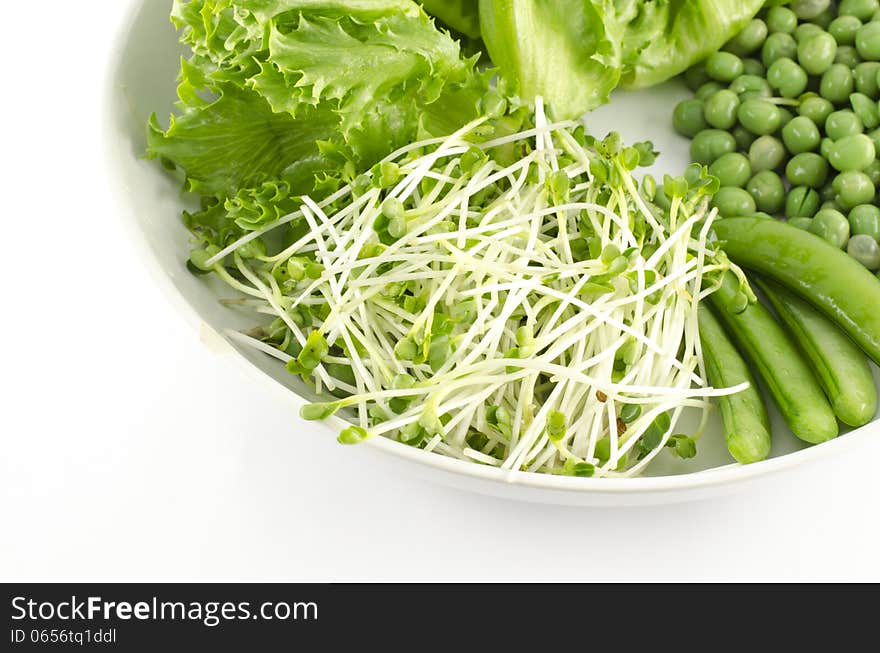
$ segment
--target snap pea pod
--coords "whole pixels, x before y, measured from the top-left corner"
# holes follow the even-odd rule
[[[783,323],[800,346],[814,369],[817,377],[827,396],[837,417],[846,424],[855,427],[865,425],[873,419],[877,408],[877,391],[867,358],[849,337],[808,303],[775,283],[760,279],[754,280],[764,292]]]
[[[854,259],[816,235],[779,221],[756,218],[731,218],[717,221],[713,227],[729,257],[737,264],[763,274],[799,294],[844,330],[874,362],[880,363],[880,280]]]
[[[719,289],[710,296],[710,300],[735,341],[760,375],[789,427],[798,438],[811,443],[823,442],[838,436],[838,425],[831,407],[809,366],[789,337],[766,308],[758,302],[748,304],[740,311],[741,296],[739,280],[732,272],[726,272]]]
[[[721,324],[706,303],[701,303],[698,308],[699,316],[699,330],[708,380],[715,388],[732,387],[747,381],[750,385],[748,389],[733,395],[724,396],[717,399],[721,414],[727,447],[731,454],[738,462],[745,464],[761,461],[769,455],[771,444],[771,432],[769,420],[762,396],[746,363],[726,334]]]

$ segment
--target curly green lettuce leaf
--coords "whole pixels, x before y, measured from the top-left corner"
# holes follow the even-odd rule
[[[477,39],[481,35],[479,22],[478,5],[478,0],[421,0],[421,3],[427,12],[443,21],[447,26],[472,39]]]
[[[493,61],[499,68],[511,91],[528,101],[539,95],[550,106],[555,117],[561,119],[574,118],[606,102],[610,93],[618,84],[621,73],[621,41],[613,29],[615,17],[612,3],[606,0],[556,0],[552,2],[536,2],[528,0],[480,0],[479,11],[482,35]]]
[[[614,0],[618,24],[624,26],[621,32],[623,47],[623,70],[621,80],[621,87],[633,89],[654,85],[675,76],[719,49],[724,43],[735,35],[754,17],[764,4],[764,0]]]
[[[474,71],[474,61],[461,56],[459,44],[447,33],[436,28],[421,6],[410,0],[175,0],[171,18],[193,55],[182,63],[177,110],[166,130],[151,118],[148,154],[184,170],[187,190],[202,194],[202,211],[185,215],[187,225],[214,244],[259,227],[284,214],[302,193],[327,194],[400,146],[422,135],[444,135],[479,115],[480,100],[489,88],[488,76]]]

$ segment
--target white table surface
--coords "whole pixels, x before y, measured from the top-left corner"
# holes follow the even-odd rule
[[[721,499],[667,507],[602,510],[522,504],[467,494],[373,468],[365,455],[314,432],[283,404],[259,391],[235,364],[210,352],[154,285],[114,217],[99,140],[101,87],[111,36],[124,8],[111,0],[89,6],[56,0],[41,4],[38,24],[29,3],[14,3],[5,10],[4,24],[22,27],[5,31],[2,49],[14,90],[0,104],[3,130],[0,220],[6,226],[1,260],[4,291],[0,417],[0,580],[282,580],[287,581],[412,580],[880,580],[880,476],[876,469],[880,444]]]

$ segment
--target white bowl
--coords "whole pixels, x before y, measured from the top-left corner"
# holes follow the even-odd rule
[[[221,286],[190,274],[184,265],[188,255],[188,235],[179,218],[182,205],[179,181],[163,171],[157,163],[143,159],[147,117],[154,111],[165,122],[174,100],[179,58],[184,52],[168,19],[170,2],[134,0],[118,37],[108,82],[106,127],[109,173],[119,200],[120,218],[126,221],[137,246],[156,279],[195,328],[202,329],[203,340],[219,351],[229,352],[260,383],[290,403],[291,423],[297,423],[299,406],[314,397],[273,359],[250,350],[239,349],[219,335],[224,329],[249,326],[237,312],[220,306]],[[592,479],[509,472],[428,453],[380,437],[361,445],[380,454],[368,457],[371,465],[399,461],[393,469],[473,491],[524,500],[579,505],[618,505],[657,504],[701,498],[728,492],[752,482],[860,446],[865,439],[878,436],[878,421],[822,445],[808,447],[794,438],[771,408],[775,437],[770,459],[750,466],[732,465],[716,420],[700,441],[698,458],[681,462],[664,453],[650,468],[647,476],[629,479]],[[640,93],[617,94],[610,105],[590,114],[588,125],[596,135],[616,129],[629,141],[652,139],[663,153],[653,173],[660,178],[663,171],[681,171],[688,161],[687,141],[674,134],[668,124],[672,106],[688,92],[676,82]],[[342,422],[330,420],[326,425],[301,422],[291,430],[291,437],[304,437],[303,431],[317,432],[320,437],[335,437]]]

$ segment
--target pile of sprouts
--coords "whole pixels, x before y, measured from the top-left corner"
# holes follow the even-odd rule
[[[675,428],[685,408],[702,410],[704,427],[712,398],[744,388],[710,388],[703,368],[696,307],[731,265],[710,241],[712,218],[706,201],[717,183],[698,165],[679,178],[667,177],[661,191],[650,175],[638,183],[631,171],[654,157],[649,143],[625,148],[616,133],[599,142],[574,122],[549,123],[538,100],[532,128],[502,136],[481,118],[446,138],[419,142],[402,149],[320,202],[304,196],[298,211],[242,238],[225,249],[199,250],[190,259],[201,270],[214,272],[246,297],[225,301],[268,317],[265,326],[228,335],[283,361],[291,373],[302,376],[325,401],[304,406],[301,417],[317,421],[338,414],[350,423],[338,440],[350,444],[381,436],[424,450],[506,470],[607,477],[636,475],[664,448],[684,458],[692,457],[702,428],[688,436]],[[290,235],[282,245],[266,245],[283,225]]]

